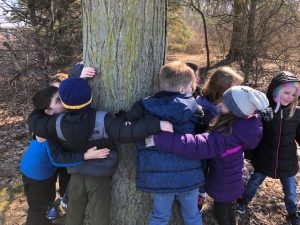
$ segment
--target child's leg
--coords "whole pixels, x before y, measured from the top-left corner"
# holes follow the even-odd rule
[[[229,215],[230,224],[232,225],[236,225],[236,218],[235,213],[233,208],[233,204],[231,202],[231,207],[228,207]]]
[[[50,224],[50,220],[47,219],[46,216],[49,204],[55,200],[55,183],[56,177],[55,175],[50,178],[46,180],[40,181],[33,180],[23,175],[22,174],[22,178],[24,186],[24,190],[27,200],[29,206],[28,213],[26,221],[26,225],[39,225],[44,224],[42,225]]]
[[[85,176],[83,175],[71,175],[69,191],[68,196],[69,194],[69,199],[66,218],[65,225],[80,225],[84,224],[85,212],[88,199],[88,195],[87,190],[85,184]]]
[[[202,225],[202,217],[200,211],[199,213],[198,204],[198,189],[194,189],[194,190],[186,192],[178,193],[176,197],[179,203],[181,208],[181,212],[184,222],[185,225]]]
[[[88,191],[88,198],[87,213],[89,217],[88,216],[89,219],[88,224],[95,225],[107,225],[111,224],[110,221],[110,216],[111,194],[111,177],[104,177],[86,176],[86,184]]]
[[[232,217],[232,203],[224,202],[214,202],[214,213],[216,217],[217,221],[219,225],[235,225],[235,221]],[[233,221],[234,223],[232,223]]]
[[[153,208],[150,216],[149,225],[168,225],[172,212],[172,206],[175,199],[175,193],[153,193]]]
[[[59,188],[58,192],[61,198],[62,197],[64,196],[64,195],[67,191],[67,187],[70,179],[70,175],[67,173],[67,169],[63,167],[62,168],[58,168],[57,170],[59,181]]]
[[[298,210],[298,206],[297,191],[296,183],[294,175],[290,177],[282,178],[280,179],[282,186],[284,194],[284,198],[286,209],[288,213],[289,214],[296,214]]]
[[[257,191],[258,188],[265,179],[267,176],[261,173],[257,172],[256,172],[252,174],[250,179],[245,189],[242,197],[242,201],[244,204],[248,204],[252,199],[255,195]]]

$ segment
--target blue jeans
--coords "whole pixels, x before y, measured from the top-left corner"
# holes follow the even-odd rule
[[[168,225],[172,212],[172,206],[175,199],[179,202],[181,209],[181,214],[183,218],[185,225],[202,225],[202,217],[200,212],[199,212],[197,203],[198,201],[198,189],[194,189],[194,190],[186,192],[172,193],[153,193],[153,209],[151,213],[149,224],[152,225]]]
[[[293,214],[297,212],[297,202],[298,204],[297,195],[297,191],[295,178],[296,177],[292,176],[291,177],[281,178],[280,179],[282,186],[282,187],[284,194],[284,198],[286,209],[289,214]],[[243,194],[242,198],[244,203],[248,204],[252,199],[256,193],[259,186],[260,186],[267,176],[267,175],[257,172],[256,172],[251,175],[251,178],[248,183]]]

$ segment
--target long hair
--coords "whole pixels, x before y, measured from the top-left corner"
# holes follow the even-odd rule
[[[209,126],[209,131],[218,131],[222,130],[225,135],[231,135],[232,133],[232,123],[237,119],[239,118],[235,116],[235,115],[230,112],[231,113],[221,114],[215,122]]]
[[[205,83],[202,89],[202,95],[215,104],[216,104],[220,103],[223,97],[223,93],[229,88],[230,88],[235,81],[237,83],[237,85],[242,83],[243,82],[243,78],[239,74],[229,67],[220,67],[213,73]]]

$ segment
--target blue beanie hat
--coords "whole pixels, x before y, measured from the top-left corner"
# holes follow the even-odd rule
[[[81,112],[86,109],[90,107],[92,101],[91,90],[91,89],[86,80],[79,78],[69,78],[67,79],[66,79],[60,84],[58,92],[59,92],[59,96],[64,107],[68,110],[74,112]]]

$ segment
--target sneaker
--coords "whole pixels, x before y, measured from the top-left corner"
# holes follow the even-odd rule
[[[300,218],[298,214],[299,213],[294,213],[296,214],[289,214],[288,216],[288,220],[290,225],[300,225]]]
[[[47,213],[47,217],[49,220],[53,220],[59,217],[59,214],[57,210],[54,206],[50,206]]]
[[[200,194],[198,196],[198,207],[199,211],[203,211],[202,210],[204,204],[205,198],[206,197]]]
[[[244,214],[246,212],[247,208],[247,204],[243,203],[245,202],[240,201],[239,200],[236,206],[237,213],[238,211],[240,214]]]
[[[67,194],[64,194],[60,201],[60,206],[66,209],[67,209],[68,199],[68,198]]]

